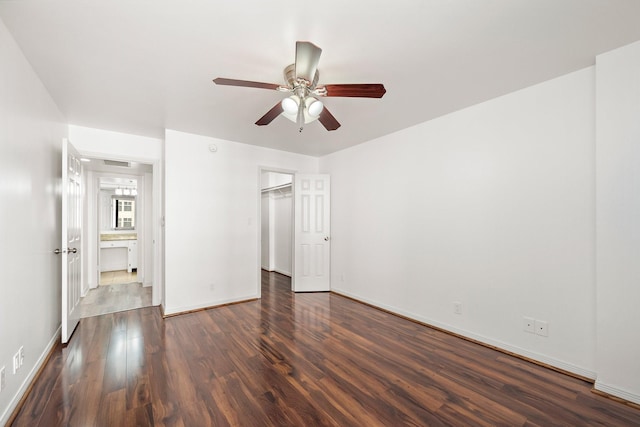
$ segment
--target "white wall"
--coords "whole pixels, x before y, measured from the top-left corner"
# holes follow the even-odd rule
[[[275,187],[293,183],[292,182],[292,175],[290,174],[275,172],[268,172],[268,181],[269,183],[268,187]]]
[[[91,228],[97,233],[99,226],[102,213],[97,203],[89,203],[88,200],[95,200],[99,195],[97,189],[94,184],[96,178],[93,171],[88,171],[83,167],[81,183],[83,192],[82,215],[82,227],[85,234],[81,238],[81,295],[85,296],[90,289],[99,286],[96,268],[91,268],[92,263],[96,261],[89,258],[89,250],[90,246],[86,239],[88,235],[88,229]],[[96,246],[97,240],[93,239]],[[94,218],[98,218],[97,222]]]
[[[268,192],[261,193],[261,268],[268,271],[273,271],[271,252],[270,240],[271,232],[271,219],[270,215],[272,200]]]
[[[155,264],[153,248],[154,224],[158,222],[154,220],[153,209],[153,173],[145,173],[143,179],[144,211],[144,216],[145,220],[143,225],[145,232],[145,236],[151,236],[137,256],[144,256],[144,271],[143,277],[138,276],[138,280],[142,282],[145,287],[152,286],[153,282],[154,262]],[[161,213],[158,210],[158,215]]]
[[[597,357],[598,377],[595,388],[640,404],[640,258],[640,41],[630,45],[599,56],[596,63],[597,87],[597,144],[596,183],[597,187],[596,222],[597,254],[597,334],[598,346]]]
[[[61,279],[60,258],[53,254],[53,250],[61,246],[61,209],[60,188],[61,166],[61,141],[67,134],[64,118],[3,24],[0,20],[0,225],[0,270],[2,274],[0,306],[0,367],[5,367],[6,387],[0,394],[0,425],[4,425],[48,352],[59,338],[61,303]],[[24,364],[15,376],[12,371],[12,357],[20,347],[24,347]]]
[[[327,156],[320,160],[320,172],[332,174],[332,290],[591,378],[595,377],[594,181],[594,68],[588,68]],[[523,332],[523,315],[549,322],[549,337]],[[462,315],[454,314],[453,304],[456,300],[463,304]]]
[[[273,199],[273,206],[274,228],[273,232],[274,244],[273,254],[274,256],[274,271],[286,275],[291,276],[292,272],[292,239],[293,219],[292,215],[293,205],[293,200],[291,186],[288,189],[272,195]]]
[[[69,125],[69,138],[73,145],[84,155],[89,157],[106,158],[113,160],[120,160],[125,161],[129,160],[144,163],[153,163],[162,159],[162,140],[148,137],[73,125]]]
[[[295,170],[314,174],[317,170],[317,158],[168,130],[165,139],[165,205],[166,223],[165,227],[166,253],[165,265],[166,295],[165,313],[170,314],[259,296],[259,254],[260,168]],[[210,152],[210,145],[216,145],[217,152]]]

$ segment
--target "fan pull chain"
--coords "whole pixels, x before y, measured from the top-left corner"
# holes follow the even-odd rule
[[[302,132],[305,120],[304,115],[304,110],[305,106],[304,99],[301,99],[298,108],[297,119],[297,123],[299,127],[299,132]]]

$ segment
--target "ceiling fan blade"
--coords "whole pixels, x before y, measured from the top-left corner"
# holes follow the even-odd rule
[[[324,107],[318,119],[321,123],[328,131],[332,131],[338,129],[341,125],[329,111],[326,107]]]
[[[261,126],[267,125],[269,124],[284,111],[282,107],[281,102],[279,102],[263,116],[257,121],[255,123],[256,125]]]
[[[329,84],[321,86],[317,89],[318,95],[332,97],[354,97],[377,98],[381,98],[387,92],[383,84]]]
[[[213,80],[213,82],[219,85],[224,85],[245,87],[249,87],[267,89],[272,89],[276,90],[281,86],[277,84],[267,83],[233,79],[221,78],[220,77]]]
[[[315,77],[317,68],[322,51],[322,49],[309,42],[304,42],[298,41],[296,44],[295,74],[298,79],[303,79],[309,82],[313,82]]]

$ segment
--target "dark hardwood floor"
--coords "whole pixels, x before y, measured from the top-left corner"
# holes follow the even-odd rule
[[[83,319],[67,347],[57,347],[12,425],[17,426],[238,426],[297,426],[502,425],[509,426],[592,425],[615,426],[640,425],[640,410],[591,393],[591,384],[420,325],[333,294],[325,293],[291,294],[289,278],[276,274],[263,273],[263,299],[164,319],[157,307],[151,307]]]

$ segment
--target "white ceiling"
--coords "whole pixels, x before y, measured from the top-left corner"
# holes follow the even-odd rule
[[[634,0],[346,0],[287,1],[115,0],[0,1],[0,17],[71,124],[162,138],[166,128],[311,155],[324,155],[593,64],[595,55],[640,39],[640,1]],[[295,124],[280,116],[268,126],[258,127],[253,123],[285,96],[278,91],[213,85],[212,78],[223,77],[281,84],[283,68],[294,61],[295,40],[311,41],[323,49],[320,65],[320,83],[383,83],[388,91],[382,99],[326,98],[325,104],[343,126],[329,133],[317,121],[298,134]]]

